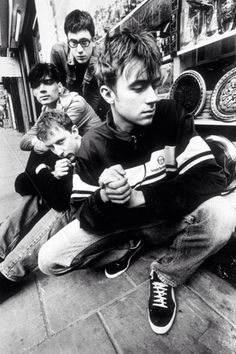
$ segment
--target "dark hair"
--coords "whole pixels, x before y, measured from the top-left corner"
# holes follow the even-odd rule
[[[54,64],[46,63],[36,63],[31,69],[28,76],[29,83],[30,83],[32,88],[35,88],[39,86],[41,80],[48,76],[52,79],[57,83],[62,81],[62,78],[60,73]]]
[[[140,60],[143,64],[143,70],[148,74],[148,79],[152,80],[160,70],[161,60],[161,54],[154,37],[152,33],[148,32],[133,33],[126,29],[110,37],[108,33],[105,39],[103,46],[97,60],[97,65],[96,74],[99,85],[105,84],[114,89],[118,76],[122,75],[124,68],[135,59],[136,60]]]
[[[72,127],[73,123],[69,117],[65,112],[59,111],[51,111],[47,112],[44,112],[41,116],[39,120],[36,125],[37,127],[37,138],[40,140],[45,141],[51,133],[52,128],[56,127],[57,128],[59,127],[71,132]]]
[[[65,19],[64,25],[64,29],[66,36],[69,32],[76,33],[81,30],[87,30],[90,32],[92,39],[95,35],[95,27],[94,22],[90,14],[86,11],[74,10],[67,15]]]

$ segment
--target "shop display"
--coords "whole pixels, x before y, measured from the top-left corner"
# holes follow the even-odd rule
[[[204,106],[201,112],[197,116],[196,118],[199,120],[200,119],[214,119],[214,117],[211,108],[211,100],[212,90],[207,90],[206,93],[206,98]]]
[[[236,28],[236,0],[182,0],[181,22],[180,37],[180,50],[188,46],[199,44],[204,41],[213,36],[217,36]]]
[[[168,64],[163,64],[161,67],[161,74],[162,72],[160,86],[158,89],[158,94],[168,94],[170,91],[171,87],[173,83],[173,64],[171,63],[166,63]]]
[[[221,120],[227,122],[236,121],[236,67],[226,73],[218,82],[215,87],[212,94],[211,99],[211,108],[214,115],[216,119]]]
[[[197,71],[191,70],[187,70],[179,75],[179,76],[175,81],[172,86],[170,92],[170,98],[175,100],[176,102],[180,104],[185,108],[187,112],[192,114],[195,116],[200,113],[205,103],[206,97],[206,87],[205,82],[203,78]]]

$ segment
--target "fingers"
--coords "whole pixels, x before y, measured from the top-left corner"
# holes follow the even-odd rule
[[[64,176],[68,174],[68,172],[72,165],[70,160],[66,159],[57,160],[55,165],[54,172],[55,177],[59,178]]]
[[[126,173],[124,169],[123,169],[121,165],[115,165],[108,168],[106,168],[100,176],[99,179],[99,185],[102,187],[110,183],[120,179],[124,177]]]
[[[130,198],[131,193],[132,189],[131,189],[129,184],[126,178],[123,178],[115,182],[110,183],[104,187],[105,193],[107,197],[111,202],[119,204],[123,204],[127,202]]]

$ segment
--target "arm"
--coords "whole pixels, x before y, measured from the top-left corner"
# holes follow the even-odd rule
[[[72,186],[72,168],[68,168],[66,173],[62,167],[62,174],[59,173],[57,167],[53,172],[48,168],[46,164],[40,164],[36,169],[36,173],[34,177],[34,181],[37,187],[45,202],[48,204],[49,208],[52,208],[58,211],[63,211],[69,208],[69,203]]]
[[[35,123],[34,125],[22,138],[20,142],[20,149],[24,151],[29,151],[34,150],[36,153],[41,154],[42,154],[49,150],[48,149],[43,142],[38,139],[36,135],[37,131],[37,128]]]

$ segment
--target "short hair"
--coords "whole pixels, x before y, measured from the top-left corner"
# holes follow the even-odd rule
[[[44,112],[41,116],[39,120],[36,125],[37,129],[37,138],[42,141],[45,141],[51,133],[52,129],[54,128],[59,129],[57,128],[62,128],[70,132],[71,132],[73,124],[73,123],[69,117],[65,112],[54,110],[56,111],[52,111]]]
[[[90,14],[86,11],[74,10],[67,15],[65,19],[64,26],[64,30],[66,35],[68,35],[68,32],[76,33],[79,31],[84,30],[88,30],[91,35],[92,39],[95,35],[95,27],[94,22]]]
[[[134,60],[140,60],[143,64],[143,70],[147,72],[148,79],[152,80],[155,78],[157,71],[160,72],[161,60],[161,54],[153,34],[150,32],[146,32],[134,33],[127,29],[126,29],[112,36],[106,35],[103,45],[97,59],[96,75],[99,86],[105,84],[113,89],[116,84],[117,78],[122,75],[125,67]]]
[[[50,63],[36,63],[31,69],[29,73],[28,78],[30,84],[32,88],[35,88],[39,86],[41,80],[48,76],[56,82],[58,83],[58,82],[62,81],[62,77],[60,73],[55,65]]]

